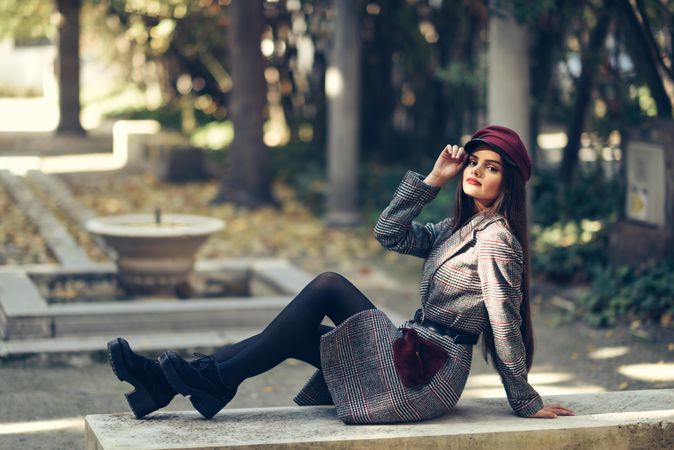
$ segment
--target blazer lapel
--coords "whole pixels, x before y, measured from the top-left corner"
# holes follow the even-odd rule
[[[421,300],[423,306],[428,296],[428,289],[431,281],[435,273],[446,261],[450,259],[460,251],[474,239],[477,229],[483,229],[489,224],[502,218],[498,216],[485,219],[480,223],[479,222],[484,217],[478,214],[472,218],[469,222],[450,236],[444,243],[437,247],[437,251],[432,253],[426,266],[427,268],[424,274],[421,285]]]

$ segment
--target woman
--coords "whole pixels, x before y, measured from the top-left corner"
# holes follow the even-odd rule
[[[491,358],[503,382],[511,408],[521,417],[552,418],[574,412],[557,404],[545,406],[526,378],[533,359],[533,336],[529,306],[529,282],[525,186],[531,174],[532,163],[518,135],[509,128],[493,125],[478,130],[463,149],[455,145],[444,148],[427,178],[409,170],[375,227],[375,237],[385,248],[425,259],[420,289],[421,307],[413,319],[397,327],[342,275],[326,272],[310,282],[260,334],[188,363],[174,352],[164,352],[157,362],[135,354],[121,337],[109,343],[110,362],[119,379],[133,384],[136,390],[126,396],[135,415],[139,418],[168,404],[176,393],[189,396],[193,406],[206,418],[212,417],[233,398],[241,381],[269,370],[287,358],[301,359],[318,369],[294,399],[298,405],[335,404],[339,418],[350,424],[392,423],[425,420],[448,413],[459,400],[470,369],[473,343],[482,335],[484,357]],[[457,185],[454,217],[424,225],[412,221],[427,203],[435,197],[444,183],[461,173],[463,181]],[[320,325],[326,315],[337,327]]]

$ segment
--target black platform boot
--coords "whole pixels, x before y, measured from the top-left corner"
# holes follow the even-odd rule
[[[230,387],[225,385],[220,378],[217,364],[213,357],[204,355],[196,355],[202,357],[194,361],[188,362],[175,353],[169,351],[160,356],[159,363],[163,373],[174,389],[184,396],[189,396],[194,408],[202,414],[205,418],[209,419],[219,412],[235,395],[238,387]]]
[[[169,404],[177,393],[166,379],[157,361],[149,359],[134,353],[125,339],[117,338],[108,342],[109,361],[115,374],[120,381],[124,381],[133,385],[135,390],[125,394],[128,403],[136,418],[140,418]]]

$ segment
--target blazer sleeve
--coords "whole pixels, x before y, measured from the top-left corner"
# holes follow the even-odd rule
[[[437,223],[428,223],[423,225],[412,220],[420,213],[424,206],[436,197],[441,188],[424,184],[422,175],[412,171],[408,171],[397,189],[391,202],[382,212],[374,228],[374,236],[386,249],[423,258],[428,256],[436,240],[451,224],[450,218]]]
[[[496,354],[494,360],[506,392],[509,403],[516,414],[523,417],[528,417],[544,407],[540,396],[527,381],[526,353],[520,329],[521,322],[520,307],[522,299],[522,276],[523,254],[520,244],[512,234],[497,223],[495,227],[502,228],[490,232],[478,239],[478,271],[484,300],[494,338]],[[490,226],[487,230],[493,230]]]

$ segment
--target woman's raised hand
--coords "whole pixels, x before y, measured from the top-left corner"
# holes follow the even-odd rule
[[[442,151],[435,163],[433,169],[423,182],[433,186],[440,186],[458,174],[462,169],[463,163],[468,155],[463,148],[456,145],[447,145]]]
[[[572,410],[564,407],[558,404],[551,404],[544,407],[534,414],[528,417],[531,418],[556,418],[561,415],[564,416],[571,416],[575,415]]]

